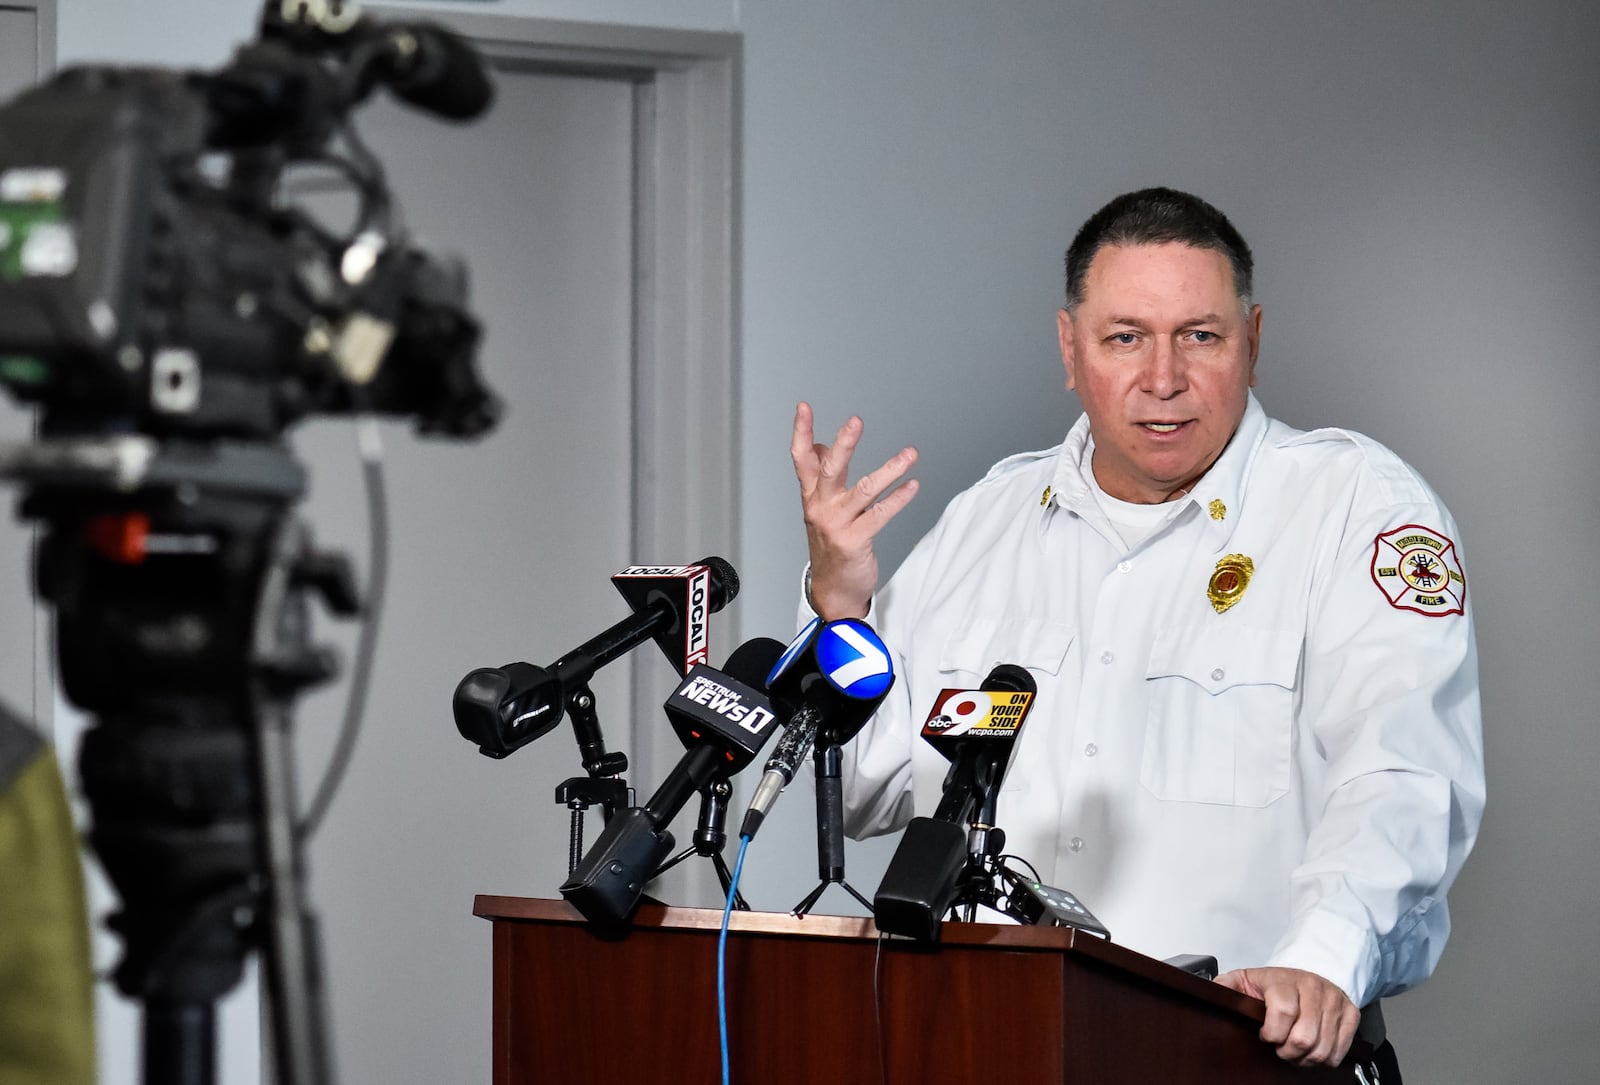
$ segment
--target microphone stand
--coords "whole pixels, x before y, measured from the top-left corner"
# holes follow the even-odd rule
[[[700,791],[701,801],[698,823],[690,846],[661,865],[652,876],[652,880],[693,855],[700,855],[710,859],[718,877],[725,898],[732,884],[732,875],[722,855],[727,839],[726,822],[728,803],[732,795],[731,783],[725,779],[715,779],[706,784]],[[751,910],[741,893],[735,892],[734,909],[744,911]]]
[[[826,741],[820,735],[813,754],[816,775],[817,832],[819,883],[791,912],[802,919],[830,885],[839,884],[872,914],[873,907],[863,895],[845,881],[842,805],[841,748],[839,744]]]
[[[969,844],[968,859],[958,878],[958,891],[950,907],[951,916],[975,923],[978,908],[982,906],[1018,918],[1001,903],[1005,894],[996,879],[1010,886],[1017,877],[1001,860],[1006,840],[1004,830],[985,822],[975,820],[969,827],[968,836]],[[957,915],[963,908],[965,914]]]
[[[574,777],[566,780],[555,790],[555,801],[571,810],[569,837],[569,875],[583,857],[584,814],[591,806],[600,805],[605,822],[619,809],[633,806],[635,795],[621,775],[629,767],[626,754],[606,751],[595,707],[595,699],[588,682],[576,686],[566,697],[566,709],[572,723],[587,777]]]

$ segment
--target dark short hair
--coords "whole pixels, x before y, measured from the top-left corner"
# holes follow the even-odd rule
[[[1082,303],[1086,274],[1095,255],[1105,246],[1177,243],[1223,252],[1232,266],[1236,295],[1247,301],[1252,293],[1253,258],[1246,242],[1223,213],[1197,196],[1158,186],[1118,196],[1090,217],[1079,230],[1065,254],[1066,306],[1070,309]]]

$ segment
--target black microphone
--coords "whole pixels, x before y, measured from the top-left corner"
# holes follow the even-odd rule
[[[645,805],[614,814],[593,846],[560,887],[561,894],[590,921],[617,924],[632,914],[646,885],[675,846],[668,826],[693,794],[720,779],[726,780],[746,766],[779,727],[779,720],[760,688],[785,646],[767,637],[742,644],[730,657],[723,673],[702,665],[695,667],[664,704],[668,719],[688,749]]]
[[[839,746],[854,736],[876,711],[895,681],[889,651],[869,625],[853,618],[824,623],[815,618],[791,642],[766,683],[774,707],[789,719],[748,807],[739,835],[753,838],[763,820],[815,742]]]
[[[469,42],[436,23],[422,22],[380,24],[379,30],[384,53],[379,63],[382,79],[398,97],[413,105],[445,118],[464,120],[480,116],[493,100],[494,88],[485,59]]]
[[[1037,692],[1037,684],[1027,669],[1011,664],[1000,664],[991,671],[977,691],[942,690],[923,728],[921,737],[952,762],[933,818],[960,825],[973,824],[991,827],[999,791],[1015,740]]]
[[[707,615],[718,611],[737,595],[740,580],[732,566],[720,557],[708,557],[690,566],[631,566],[612,578],[635,612],[545,668],[523,662],[473,670],[460,681],[453,697],[453,713],[459,733],[489,757],[502,758],[552,730],[562,720],[567,692],[587,682],[595,671],[648,639],[657,638],[680,673],[690,670],[692,661],[703,663],[709,651]]]
[[[228,67],[216,73],[189,76],[190,82],[204,90],[210,110],[207,142],[218,147],[258,147],[294,135],[292,142],[301,147],[319,145],[350,108],[362,100],[380,83],[411,105],[448,119],[467,120],[482,114],[492,102],[494,87],[485,61],[470,42],[432,22],[390,23],[365,16],[338,28],[318,24],[303,10],[290,17],[270,3],[262,15],[261,40],[241,47]],[[323,57],[330,54],[344,57],[349,62],[343,70],[325,64]]]
[[[1002,664],[994,668],[978,690],[942,689],[924,725],[922,737],[952,761],[934,817],[913,817],[892,857],[873,902],[874,919],[879,930],[931,942],[937,939],[944,918],[957,894],[962,874],[974,853],[986,855],[990,849],[990,834],[1001,837],[993,825],[995,805],[1012,748],[1038,688],[1031,674],[1019,666]]]

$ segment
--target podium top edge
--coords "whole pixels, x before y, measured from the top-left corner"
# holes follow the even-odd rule
[[[800,918],[788,913],[734,911],[728,924],[732,932],[806,937],[843,938],[877,941],[881,935],[871,917],[810,914]],[[944,924],[939,944],[976,945],[997,942],[1016,948],[1069,949],[1075,941],[1094,941],[1067,928],[1026,927],[1003,924],[953,922]],[[473,914],[485,919],[589,925],[587,920],[565,900],[491,895],[475,896]],[[723,912],[719,909],[671,906],[648,902],[641,905],[629,923],[614,929],[596,928],[604,933],[621,934],[630,929],[720,930]],[[892,935],[883,937],[898,945],[915,945],[914,940]]]
[[[950,922],[944,923],[939,942],[927,947],[900,936],[886,936],[886,944],[899,950],[932,951],[941,946],[960,947],[988,946],[1005,951],[1068,953],[1189,995],[1259,1022],[1265,1019],[1265,1006],[1260,1001],[1182,971],[1133,950],[1069,928]],[[718,932],[722,922],[721,909],[670,906],[644,902],[626,927],[596,928],[565,900],[481,894],[474,898],[473,914],[494,922],[562,924],[593,928],[598,937],[614,940],[627,937],[629,931]],[[734,911],[730,918],[730,933],[877,942],[881,936],[871,917],[810,914],[802,918],[786,913]]]

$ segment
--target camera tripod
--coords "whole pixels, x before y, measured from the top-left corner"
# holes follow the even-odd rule
[[[306,489],[305,470],[279,442],[157,444],[147,436],[43,441],[0,452],[0,471],[25,483],[21,515],[44,523],[35,566],[39,595],[54,606],[62,685],[68,698],[95,718],[83,741],[78,767],[91,812],[89,840],[122,900],[110,923],[124,944],[114,978],[121,992],[141,1002],[145,1085],[211,1085],[215,1077],[215,1001],[239,982],[247,953],[260,951],[268,989],[276,1076],[281,1085],[323,1085],[332,1081],[317,936],[306,893],[303,842],[298,828],[291,737],[293,699],[338,670],[330,651],[309,645],[309,594],[315,590],[337,614],[360,609],[344,557],[316,551],[291,507]]]

